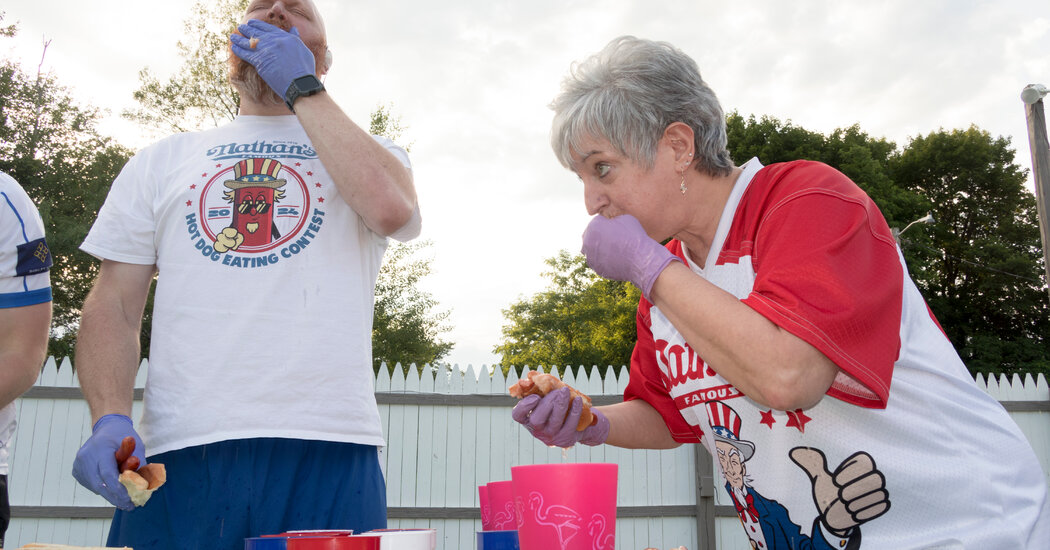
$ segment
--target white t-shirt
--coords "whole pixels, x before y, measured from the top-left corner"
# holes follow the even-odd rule
[[[744,528],[767,548],[794,548],[810,538],[814,548],[843,548],[859,536],[855,530],[840,539],[823,527],[814,500],[814,483],[803,465],[825,462],[828,473],[870,460],[884,480],[891,507],[859,525],[861,548],[1046,548],[1050,537],[1050,513],[1046,480],[1031,446],[1004,409],[976,385],[911,280],[887,224],[872,201],[845,176],[825,165],[807,161],[764,166],[753,160],[746,165],[724,209],[712,247],[701,270],[677,240],[667,246],[696,272],[786,330],[808,342],[837,364],[841,371],[827,395],[811,410],[774,411],[745,397],[699,357],[660,310],[643,299],[638,311],[638,336],[626,399],[645,399],[661,413],[676,441],[704,443],[723,474],[717,489],[725,496],[732,495]]]
[[[264,437],[295,438],[384,445],[380,420],[374,396],[371,339],[374,286],[388,240],[369,230],[358,215],[344,202],[295,116],[243,116],[218,129],[172,136],[141,151],[124,166],[81,249],[102,259],[157,266],[158,273],[143,416],[138,426],[149,454],[230,439]],[[374,137],[409,168],[407,153],[385,138]],[[418,217],[393,237],[406,241],[419,234]]]
[[[28,306],[48,302],[52,299],[49,275],[52,257],[44,237],[44,226],[36,206],[15,180],[5,173],[0,172],[0,309]],[[0,408],[0,475],[7,475],[9,466],[9,446],[16,426],[16,418],[14,402]]]

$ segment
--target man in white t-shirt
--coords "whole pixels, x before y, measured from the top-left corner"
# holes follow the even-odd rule
[[[231,80],[241,95],[240,113],[234,122],[213,130],[172,136],[137,153],[119,174],[82,249],[103,260],[98,281],[85,303],[75,363],[95,424],[74,465],[74,477],[118,507],[109,536],[110,546],[243,548],[243,538],[300,529],[372,529],[385,527],[385,488],[376,453],[384,441],[373,389],[371,337],[374,286],[388,237],[404,241],[419,235],[420,219],[407,153],[388,140],[368,135],[341,111],[318,79],[330,66],[323,21],[312,1],[253,1],[231,43]],[[165,464],[168,480],[143,507],[135,508],[119,484],[113,453],[125,437],[133,437],[137,459]],[[133,382],[139,359],[139,324],[154,272],[157,280],[143,418],[135,426],[130,418]]]
[[[7,174],[0,172],[0,548],[3,544],[10,517],[7,483],[9,468],[9,448],[16,426],[15,400],[31,387],[37,378],[45,358],[50,324],[52,295],[49,279],[52,257],[44,236],[43,223],[35,205],[18,183]]]

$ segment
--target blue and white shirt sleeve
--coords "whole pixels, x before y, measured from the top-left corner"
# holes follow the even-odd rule
[[[52,295],[48,271],[52,265],[52,255],[44,236],[44,226],[36,206],[15,180],[6,174],[0,173],[0,308],[22,307],[52,301]]]

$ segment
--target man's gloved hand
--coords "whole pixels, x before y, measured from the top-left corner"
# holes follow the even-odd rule
[[[283,100],[292,81],[299,77],[316,74],[315,56],[300,38],[298,30],[293,26],[288,32],[263,21],[253,19],[237,27],[241,35],[231,35],[231,48],[234,54],[254,66],[261,77],[276,93]],[[251,47],[254,40],[255,48]]]
[[[570,388],[564,387],[553,391],[542,397],[536,394],[527,396],[516,405],[512,412],[513,419],[526,427],[532,435],[548,446],[571,447],[578,443],[594,446],[604,443],[608,438],[610,427],[609,419],[597,409],[590,409],[598,421],[581,431],[576,430],[582,412],[583,404],[581,397],[572,398]]]
[[[115,455],[125,437],[134,437],[136,447],[131,455],[138,458],[140,467],[146,464],[143,442],[134,429],[132,420],[125,415],[109,414],[100,418],[93,427],[92,434],[77,453],[73,466],[73,476],[80,484],[103,497],[118,508],[127,511],[133,510],[134,506],[125,487],[118,482],[119,473]]]
[[[679,259],[661,244],[648,236],[639,221],[631,215],[622,215],[611,219],[598,215],[593,218],[584,231],[582,253],[586,256],[587,264],[599,275],[608,279],[633,282],[641,291],[644,297],[648,300],[653,285],[658,276],[670,263]]]

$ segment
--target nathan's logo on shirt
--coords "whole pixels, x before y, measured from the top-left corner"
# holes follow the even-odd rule
[[[654,340],[655,359],[665,386],[680,410],[715,400],[724,400],[742,396],[738,390],[719,376],[691,347],[658,308],[654,306],[650,310],[651,328]]]
[[[740,392],[733,386],[723,381],[696,353],[687,343],[672,344],[665,340],[655,340],[657,360],[665,384],[679,409],[700,405],[715,400],[723,400],[741,396]]]
[[[298,171],[276,160],[267,158],[249,158],[224,168],[218,163],[219,173],[201,175],[207,179],[196,200],[186,200],[190,212],[184,216],[191,241],[204,257],[231,267],[263,267],[297,255],[310,244],[323,224],[325,212],[312,204],[309,187]],[[198,184],[190,185],[190,191],[196,195]],[[324,197],[317,197],[318,205],[323,203]],[[309,178],[314,174],[308,170],[305,174]],[[322,187],[321,182],[314,182],[315,187]]]
[[[318,158],[315,150],[310,145],[294,142],[270,141],[263,140],[250,143],[231,143],[215,146],[207,151],[207,156],[213,161],[265,157],[304,160],[314,160]]]

